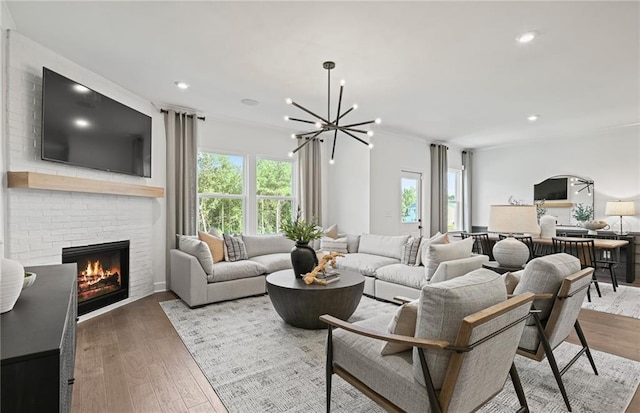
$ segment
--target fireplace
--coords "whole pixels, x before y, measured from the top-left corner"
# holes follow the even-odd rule
[[[129,249],[130,241],[123,241],[67,248],[62,249],[62,263],[77,263],[77,272],[78,316],[108,305],[129,298]]]

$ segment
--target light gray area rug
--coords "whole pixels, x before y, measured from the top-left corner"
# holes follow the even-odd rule
[[[210,305],[196,309],[189,309],[180,299],[160,303],[185,344],[220,398],[230,412],[252,413],[261,412],[325,412],[325,352],[326,330],[304,330],[289,326],[280,319],[266,295]],[[575,412],[624,412],[640,381],[640,363],[605,353],[593,351],[600,376],[594,375],[587,360],[584,356],[563,376]],[[567,412],[546,360],[539,363],[517,356],[516,361],[531,412]],[[365,396],[335,375],[333,383],[332,412],[378,412],[382,410]],[[480,412],[513,412],[518,405],[517,398],[508,379],[505,389]],[[367,318],[383,313],[395,311],[394,305],[363,297],[361,303],[351,321]],[[555,350],[561,368],[576,352],[579,347],[565,343]]]
[[[596,290],[592,285],[591,292],[591,302],[588,302],[586,298],[583,303],[582,308],[588,309],[596,311],[625,316],[640,319],[640,287],[622,286],[617,287],[617,292],[614,292],[611,284],[607,283],[599,282],[602,297],[598,297]]]

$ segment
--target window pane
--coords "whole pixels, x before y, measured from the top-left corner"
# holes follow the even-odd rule
[[[418,180],[415,179],[401,178],[402,201],[401,210],[401,222],[405,223],[410,222],[417,222],[417,204],[418,184]]]
[[[258,199],[258,234],[274,234],[282,232],[282,223],[291,220],[293,211],[293,200]]]
[[[287,161],[278,161],[263,159],[258,159],[256,167],[256,191],[257,195],[272,196],[292,196],[292,163]]]
[[[199,208],[199,230],[206,232],[212,227],[216,227],[220,233],[236,233],[238,234],[243,232],[243,221],[242,217],[243,207],[243,203],[242,199],[207,198],[201,198]]]
[[[204,152],[198,152],[198,193],[238,194],[243,194],[243,157],[239,156],[224,155]]]
[[[461,221],[462,213],[460,205],[461,195],[461,171],[453,169],[448,170],[448,215],[447,222],[449,231],[462,229],[461,225],[462,225]]]

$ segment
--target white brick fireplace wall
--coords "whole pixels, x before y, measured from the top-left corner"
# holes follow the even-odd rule
[[[165,137],[162,117],[152,104],[92,72],[15,32],[11,32],[8,40],[7,105],[8,136],[5,141],[6,171],[27,171],[153,186],[165,187]],[[165,210],[164,199],[57,191],[10,188],[6,190],[7,202],[5,221],[5,255],[26,265],[61,263],[61,248],[125,240],[130,240],[130,298],[127,302],[165,288]],[[41,80],[43,65],[152,117],[152,178],[148,179],[64,165],[40,160],[42,95]]]

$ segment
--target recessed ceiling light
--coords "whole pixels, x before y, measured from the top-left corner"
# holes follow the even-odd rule
[[[528,43],[535,39],[537,37],[538,33],[534,31],[530,31],[522,34],[517,37],[516,39],[518,42],[523,44]]]
[[[241,100],[241,103],[248,106],[255,106],[259,104],[258,100],[247,98]]]
[[[174,82],[177,87],[184,90],[188,88],[189,88],[190,85],[187,83],[183,81],[177,81],[175,82]]]
[[[74,124],[78,127],[80,128],[84,128],[89,126],[89,122],[85,119],[79,118],[74,120]]]
[[[540,115],[534,114],[529,116],[528,115],[527,120],[529,120],[531,122],[537,121],[538,120]]]
[[[90,92],[90,89],[82,85],[78,84],[74,84],[73,87],[74,91],[78,92],[79,93],[86,93]]]

